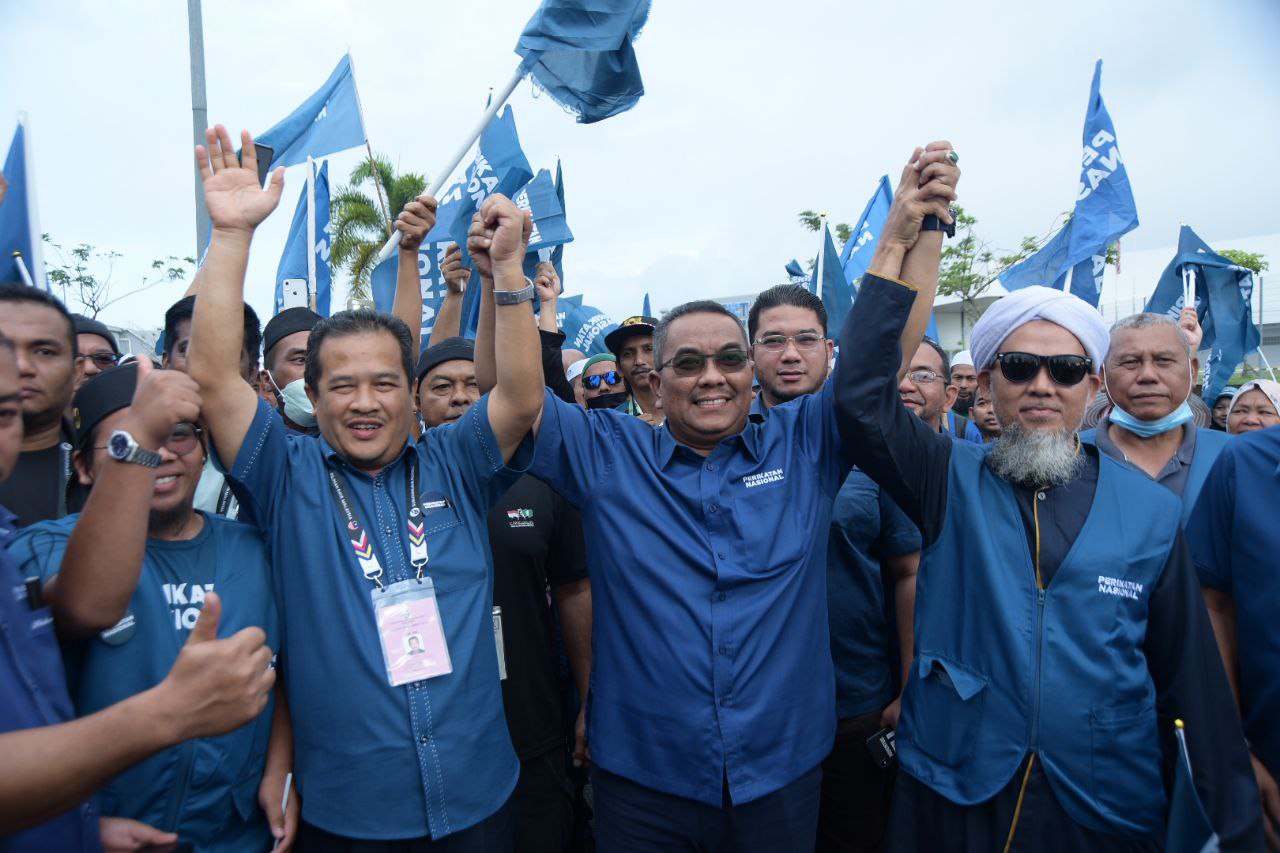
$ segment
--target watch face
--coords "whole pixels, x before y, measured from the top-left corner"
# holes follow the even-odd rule
[[[129,441],[127,436],[121,433],[115,433],[110,437],[108,446],[110,454],[117,459],[122,459],[129,455]]]

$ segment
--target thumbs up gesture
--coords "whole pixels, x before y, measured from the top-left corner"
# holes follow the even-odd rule
[[[179,727],[180,740],[219,735],[235,729],[256,717],[264,709],[275,680],[275,670],[270,667],[273,652],[265,644],[265,633],[258,627],[246,628],[225,639],[217,639],[221,608],[218,594],[210,592],[206,596],[202,611],[183,648],[165,680],[157,688],[164,698],[163,706]]]

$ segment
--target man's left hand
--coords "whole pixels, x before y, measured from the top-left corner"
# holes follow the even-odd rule
[[[537,291],[537,296],[540,303],[556,302],[561,292],[561,285],[553,264],[547,260],[537,265],[533,282]]]
[[[300,812],[300,797],[296,789],[291,790],[286,810],[282,813],[281,806],[283,799],[285,781],[290,781],[288,773],[284,768],[273,769],[269,766],[263,777],[259,787],[259,804],[267,818],[269,827],[277,846],[272,849],[278,853],[287,853],[291,849],[296,837]]]
[[[436,199],[429,194],[425,193],[407,204],[396,219],[395,228],[403,233],[399,249],[403,252],[416,253],[425,236],[435,224],[438,205]]]
[[[575,741],[572,756],[573,765],[577,768],[589,767],[591,763],[590,751],[587,745],[586,735],[585,712],[585,702],[580,708],[575,724]]]
[[[879,246],[904,254],[912,248],[919,236],[921,224],[926,215],[933,214],[949,225],[953,220],[949,207],[958,197],[955,190],[960,174],[958,166],[950,161],[951,145],[946,141],[931,142],[926,149],[916,149],[902,173],[893,202],[879,240]]]
[[[178,841],[178,834],[163,832],[147,824],[134,820],[116,817],[102,817],[99,822],[100,840],[104,853],[124,853],[146,849],[171,849]]]
[[[880,722],[881,728],[887,728],[896,729],[899,720],[901,709],[901,694],[895,700],[885,707],[881,715]]]
[[[1188,341],[1193,358],[1199,350],[1204,335],[1203,330],[1198,321],[1198,315],[1196,309],[1192,307],[1187,307],[1182,310],[1179,319],[1179,325]]]

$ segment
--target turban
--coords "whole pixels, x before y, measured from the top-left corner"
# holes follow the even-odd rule
[[[974,366],[973,358],[969,350],[962,350],[955,355],[951,361],[952,368],[959,366]]]
[[[1034,320],[1044,320],[1061,326],[1077,338],[1092,361],[1092,370],[1096,374],[1102,365],[1110,343],[1109,332],[1098,310],[1078,297],[1057,289],[1041,286],[1031,286],[1013,292],[992,304],[975,325],[970,338],[970,348],[975,368],[981,370],[991,368],[1001,345],[1010,334],[1023,325]]]
[[[588,359],[583,358],[573,363],[565,371],[567,380],[571,383],[582,375],[588,363]]]

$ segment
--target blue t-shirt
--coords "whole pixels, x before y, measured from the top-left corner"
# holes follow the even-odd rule
[[[864,473],[856,469],[849,474],[834,503],[827,559],[827,589],[832,655],[835,668],[837,717],[843,720],[878,710],[892,700],[894,662],[889,651],[896,646],[890,638],[880,560],[921,550],[920,532],[886,493]]]
[[[166,677],[197,619],[208,591],[218,592],[223,605],[218,634],[224,638],[252,625],[263,629],[273,650],[277,647],[276,613],[271,593],[270,566],[263,543],[253,528],[202,512],[203,528],[191,539],[176,541],[148,539],[138,582],[123,620],[92,638],[67,645],[67,673],[77,717],[92,714],[157,685]],[[269,833],[256,799],[272,720],[270,704],[256,720],[223,736],[188,741],[151,756],[112,779],[98,796],[102,814],[133,819],[179,834],[181,841],[201,850],[252,850],[270,847]],[[27,576],[37,575],[47,582],[57,574],[78,514],[24,528],[10,550]]]

